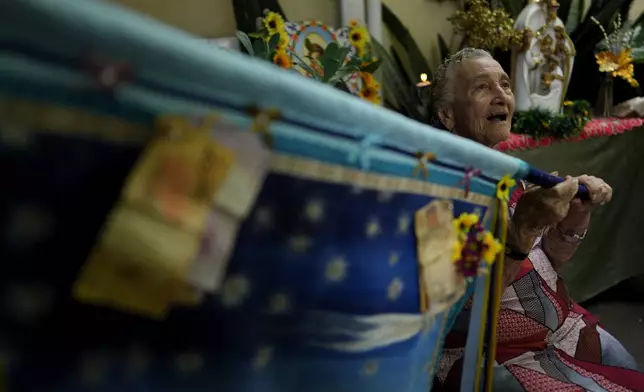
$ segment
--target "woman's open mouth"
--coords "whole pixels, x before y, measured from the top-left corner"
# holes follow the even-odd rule
[[[494,123],[503,123],[507,122],[509,115],[506,113],[502,113],[500,114],[494,114],[487,117],[487,120]]]

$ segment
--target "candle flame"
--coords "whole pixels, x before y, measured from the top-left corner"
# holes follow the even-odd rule
[[[428,75],[425,73],[421,73],[420,76],[420,78],[423,83],[426,82],[427,82]]]

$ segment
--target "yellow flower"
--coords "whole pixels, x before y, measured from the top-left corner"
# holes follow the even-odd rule
[[[489,263],[493,263],[499,253],[503,248],[500,242],[494,238],[490,232],[485,232],[482,241],[485,248],[482,255],[482,258]]]
[[[572,106],[573,104],[573,102],[569,100],[565,100],[567,101],[564,101],[563,105],[566,106]]]
[[[278,33],[280,38],[276,47],[276,50],[280,51],[281,50],[285,50],[288,46],[290,41],[290,37],[286,31],[282,31]]]
[[[357,26],[351,28],[348,35],[348,38],[351,44],[358,49],[359,54],[364,51],[365,45],[369,42],[370,38],[369,39],[369,34],[365,27],[361,26]]]
[[[629,83],[633,87],[638,87],[639,85],[638,81],[634,77],[634,66],[632,63],[620,68],[611,74],[615,77],[620,77]]]
[[[381,97],[379,93],[380,86],[376,81],[372,84],[363,86],[359,92],[359,96],[363,99],[379,105],[381,102]]]
[[[358,24],[357,20],[354,19],[350,19],[348,25],[349,23],[349,26],[353,28],[353,27],[357,27],[358,25]]]
[[[510,189],[516,185],[516,181],[509,176],[510,175],[506,175],[497,183],[497,189],[496,196],[497,198],[505,201],[509,201],[510,195]]]
[[[455,263],[461,259],[463,252],[463,243],[459,241],[454,241],[454,244],[452,244],[452,262]]]
[[[595,54],[597,65],[598,63],[600,72],[611,73],[613,77],[620,77],[625,80],[634,87],[639,86],[639,83],[634,78],[634,67],[632,63],[633,60],[631,48],[623,49],[618,55],[611,51],[603,51]]]
[[[273,63],[274,63],[282,68],[289,69],[293,67],[293,63],[291,57],[286,52],[282,50],[277,50],[279,51],[276,51],[273,57]]]
[[[284,29],[284,20],[282,16],[278,13],[272,12],[268,12],[266,16],[263,20],[264,27],[268,32],[270,36],[277,33],[281,33]]]
[[[468,232],[476,223],[478,223],[479,219],[478,215],[471,213],[462,213],[458,218],[454,219],[453,223],[456,231],[460,233]]]
[[[361,72],[361,77],[363,84],[363,86],[373,86],[378,83],[375,80],[373,76],[373,74],[366,72]]]

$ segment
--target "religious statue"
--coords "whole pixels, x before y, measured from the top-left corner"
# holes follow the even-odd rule
[[[546,109],[554,113],[559,113],[565,97],[573,66],[575,51],[573,43],[567,34],[563,23],[557,16],[558,2],[554,0],[532,0],[522,11],[517,18],[515,25],[516,29],[523,32],[522,44],[515,54],[512,77],[517,110],[524,111],[534,108]]]

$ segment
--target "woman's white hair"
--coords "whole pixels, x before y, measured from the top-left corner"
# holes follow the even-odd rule
[[[431,117],[431,122],[433,126],[443,127],[438,114],[442,110],[449,106],[453,101],[453,80],[455,72],[459,64],[469,59],[482,58],[493,58],[491,54],[485,50],[476,48],[467,47],[462,49],[448,57],[439,67],[433,75],[431,90],[431,96],[429,106]]]

